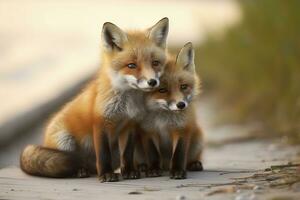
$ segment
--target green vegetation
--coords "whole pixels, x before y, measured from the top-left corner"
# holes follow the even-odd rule
[[[196,50],[198,70],[204,82],[205,90],[216,93],[223,104],[222,112],[226,119],[241,122],[252,121],[262,123],[265,134],[273,136],[288,136],[291,142],[300,143],[300,9],[300,0],[245,0],[239,2],[243,13],[243,18],[240,24],[232,28],[220,40],[212,37]]]

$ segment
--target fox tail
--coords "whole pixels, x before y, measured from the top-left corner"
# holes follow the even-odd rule
[[[46,148],[46,147],[32,145],[28,145],[23,151],[20,157],[20,166],[23,171],[28,174],[37,176],[50,177],[57,178],[72,177],[76,175],[79,169],[81,164],[80,157],[73,152],[68,152],[55,149]]]

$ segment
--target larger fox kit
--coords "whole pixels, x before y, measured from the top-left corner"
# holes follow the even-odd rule
[[[168,60],[165,68],[165,72],[161,78],[161,84],[156,90],[148,94],[146,103],[149,110],[147,115],[141,124],[142,129],[141,138],[143,149],[137,148],[137,165],[142,165],[144,170],[143,163],[146,163],[148,176],[159,176],[162,163],[163,160],[164,169],[170,169],[171,174],[171,178],[181,179],[186,177],[186,169],[199,171],[202,170],[201,156],[202,150],[202,132],[196,122],[196,118],[194,102],[194,98],[200,91],[200,81],[195,71],[194,58],[194,51],[191,43],[187,43],[180,51],[175,59],[172,55]],[[143,150],[146,160],[141,159],[141,154],[140,150]]]
[[[104,181],[118,181],[118,175],[113,173],[117,164],[114,164],[114,152],[112,146],[116,143],[120,146],[121,166],[126,164],[125,151],[127,143],[127,136],[120,137],[122,134],[121,127],[132,120],[139,120],[145,112],[143,103],[144,99],[144,92],[147,92],[159,86],[159,77],[163,72],[166,58],[166,54],[165,50],[168,31],[168,19],[164,18],[152,27],[144,31],[125,32],[115,25],[111,23],[104,23],[102,31],[102,63],[96,79],[91,82],[79,95],[61,109],[49,122],[45,132],[45,137],[43,146],[28,145],[21,154],[20,162],[22,170],[29,174],[50,177],[63,177],[74,176],[78,171],[82,173],[89,169],[90,172],[96,170],[98,175]],[[134,170],[131,168],[125,168],[129,170]]]

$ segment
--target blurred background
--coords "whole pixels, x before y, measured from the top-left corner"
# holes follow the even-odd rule
[[[242,0],[244,1],[237,1],[242,13],[242,20],[237,24],[227,29],[223,37],[215,37],[211,35],[199,46],[197,51],[199,71],[206,87],[205,91],[214,93],[218,100],[221,112],[219,120],[223,122],[251,123],[252,125],[257,127],[256,136],[261,137],[280,137],[289,143],[295,144],[299,144],[300,140],[300,37],[300,15],[299,11],[300,5],[300,1],[294,0],[285,1],[277,0],[266,0],[260,1]]]
[[[103,22],[110,21],[124,29],[136,28],[137,29],[150,27],[160,19],[167,16],[170,20],[169,45],[171,49],[178,49],[189,41],[193,42],[196,49],[196,59],[197,69],[203,82],[202,106],[215,110],[203,109],[207,113],[214,112],[214,124],[233,123],[255,127],[251,134],[257,138],[279,137],[292,144],[299,144],[300,140],[300,29],[300,12],[300,1],[296,0],[283,1],[279,0],[246,0],[242,1],[226,0],[222,1],[170,0],[141,1],[137,0],[86,1],[80,0],[29,0],[25,1],[11,0],[1,0],[0,6],[0,167],[18,163],[18,153],[27,143],[41,143],[42,139],[43,125],[52,113],[59,109],[61,105],[79,91],[95,72],[98,67],[100,48],[100,35]]]

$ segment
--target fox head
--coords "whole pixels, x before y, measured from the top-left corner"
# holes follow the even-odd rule
[[[195,70],[194,57],[194,51],[191,43],[187,43],[179,52],[176,58],[172,57],[168,58],[164,73],[160,78],[161,83],[159,87],[150,93],[147,99],[147,105],[150,110],[166,110],[172,112],[178,111],[182,111],[186,109],[192,101],[193,97],[199,93],[199,79],[197,75]]]
[[[155,25],[144,31],[137,31],[125,32],[115,25],[108,22],[103,25],[102,36],[103,50],[103,54],[102,62],[104,62],[103,66],[107,66],[108,73],[112,84],[115,88],[124,89],[131,89],[129,88],[139,89],[145,91],[150,91],[159,86],[160,83],[159,78],[163,72],[166,61],[166,39],[167,39],[169,23],[168,18],[163,18],[157,23]]]

